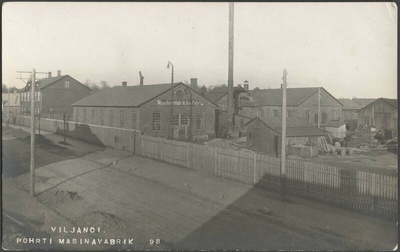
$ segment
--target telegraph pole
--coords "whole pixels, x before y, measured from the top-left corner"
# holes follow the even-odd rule
[[[170,126],[170,139],[174,140],[173,139],[174,137],[173,124],[173,114],[174,91],[174,67],[173,65],[169,60],[167,64],[167,69],[171,68],[171,103]]]
[[[228,88],[227,109],[227,117],[228,134],[232,134],[233,132],[233,77],[234,55],[234,3],[230,1],[229,6],[229,49],[228,70]]]
[[[46,74],[48,73],[38,72],[34,69],[33,68],[32,72],[26,71],[17,71],[20,75],[19,79],[23,81],[24,83],[29,84],[23,80],[28,79],[21,76],[21,74],[28,74],[28,72],[31,76],[31,93],[30,97],[31,101],[31,137],[30,170],[30,194],[31,196],[35,196],[35,98],[36,78],[36,74]]]
[[[318,92],[318,113],[317,120],[318,118],[317,123],[317,127],[320,128],[321,124],[321,103],[320,105],[321,101],[321,91],[319,87]]]
[[[30,168],[30,194],[31,196],[35,196],[35,110],[34,112],[35,105],[35,101],[34,97],[35,93],[35,87],[36,73],[35,69],[32,70],[31,89],[31,147]]]
[[[10,96],[10,89],[8,89],[8,102],[7,117],[7,126],[9,125],[10,119],[10,105],[11,101]]]
[[[283,79],[282,90],[282,132],[281,153],[281,189],[282,199],[285,200],[286,196],[286,184],[285,186],[286,180],[286,168],[285,164],[286,154],[286,113],[287,101],[286,94],[287,76],[287,72],[285,68],[283,71],[283,76],[282,81]]]

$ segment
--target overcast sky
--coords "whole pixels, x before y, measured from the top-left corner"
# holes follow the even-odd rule
[[[175,80],[184,82],[194,77],[198,79],[199,84],[208,86],[227,83],[228,73],[228,3],[73,3],[6,3],[3,7],[2,45],[3,49],[3,71],[2,82],[8,86],[23,87],[24,83],[17,79],[17,70],[35,70],[44,72],[61,70],[63,74],[68,74],[82,82],[88,79],[94,82],[104,80],[113,86],[125,81],[130,85],[137,85],[139,81],[139,70],[143,72],[145,84],[170,83],[170,71],[166,67],[168,60],[175,65]],[[248,79],[251,88],[279,88],[284,67],[288,70],[288,87],[313,87],[322,86],[337,98],[368,97],[397,98],[397,5],[390,3],[235,3],[234,83],[239,84]]]

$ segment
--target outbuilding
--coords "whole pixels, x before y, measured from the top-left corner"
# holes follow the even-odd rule
[[[256,151],[258,151],[279,156],[281,152],[282,122],[281,117],[255,117],[244,125],[247,127],[247,147]],[[286,142],[287,145],[297,145],[316,144],[318,137],[326,135],[326,133],[303,119],[298,117],[287,117]]]

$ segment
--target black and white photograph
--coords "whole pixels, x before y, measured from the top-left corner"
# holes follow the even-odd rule
[[[394,2],[4,2],[2,9],[2,249],[10,251],[220,251],[392,251],[398,249],[398,135],[397,66],[398,58],[398,5]]]

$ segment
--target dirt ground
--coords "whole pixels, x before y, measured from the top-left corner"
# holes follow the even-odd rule
[[[311,158],[304,158],[297,156],[290,155],[288,158],[293,159],[319,163],[325,164],[338,167],[342,167],[348,169],[352,169],[365,171],[369,171],[381,174],[392,175],[398,175],[398,155],[397,150],[388,151],[386,150],[382,150],[378,151],[369,149],[371,150],[349,156],[347,153],[344,157],[339,155],[335,156],[329,153],[321,154],[317,157]],[[230,146],[229,143],[234,148],[238,146],[245,148],[246,146],[246,137],[241,137],[243,138],[238,138],[226,140],[217,139],[209,142],[209,145],[220,147]]]
[[[132,156],[128,153],[107,150],[102,152],[93,153],[81,158],[48,165],[38,169],[36,174],[42,178],[37,184],[38,199],[42,204],[68,219],[75,226],[99,226],[103,232],[91,236],[104,239],[114,237],[127,238],[132,237],[136,244],[131,246],[121,246],[121,249],[156,250],[201,250],[241,249],[246,250],[390,250],[397,244],[397,228],[394,222],[325,205],[306,200],[292,198],[290,202],[282,202],[277,195],[262,189],[217,178],[152,160],[136,156]],[[28,190],[28,175],[24,174],[13,179],[23,190]],[[65,234],[64,238],[72,238],[77,236],[72,234]],[[151,245],[151,240],[157,241],[161,243]],[[74,249],[80,249],[79,245],[74,245]]]
[[[3,177],[14,177],[29,171],[30,167],[30,134],[27,128],[18,126],[14,128],[3,126],[2,131],[2,173]],[[36,167],[44,166],[53,163],[69,159],[72,159],[84,156],[90,153],[104,149],[104,147],[88,144],[72,139],[67,140],[68,145],[62,144],[59,142],[63,141],[63,137],[59,135],[46,133],[42,131],[42,135],[35,135],[36,152],[35,157]]]
[[[360,154],[356,154],[353,156],[349,156],[347,155],[343,157],[339,156],[334,156],[330,154],[321,155],[317,158],[309,160],[313,161],[339,167],[342,167],[352,169],[362,170],[374,172],[382,174],[392,175],[396,175],[398,171],[398,157],[397,153],[386,151],[370,151],[365,153]]]

